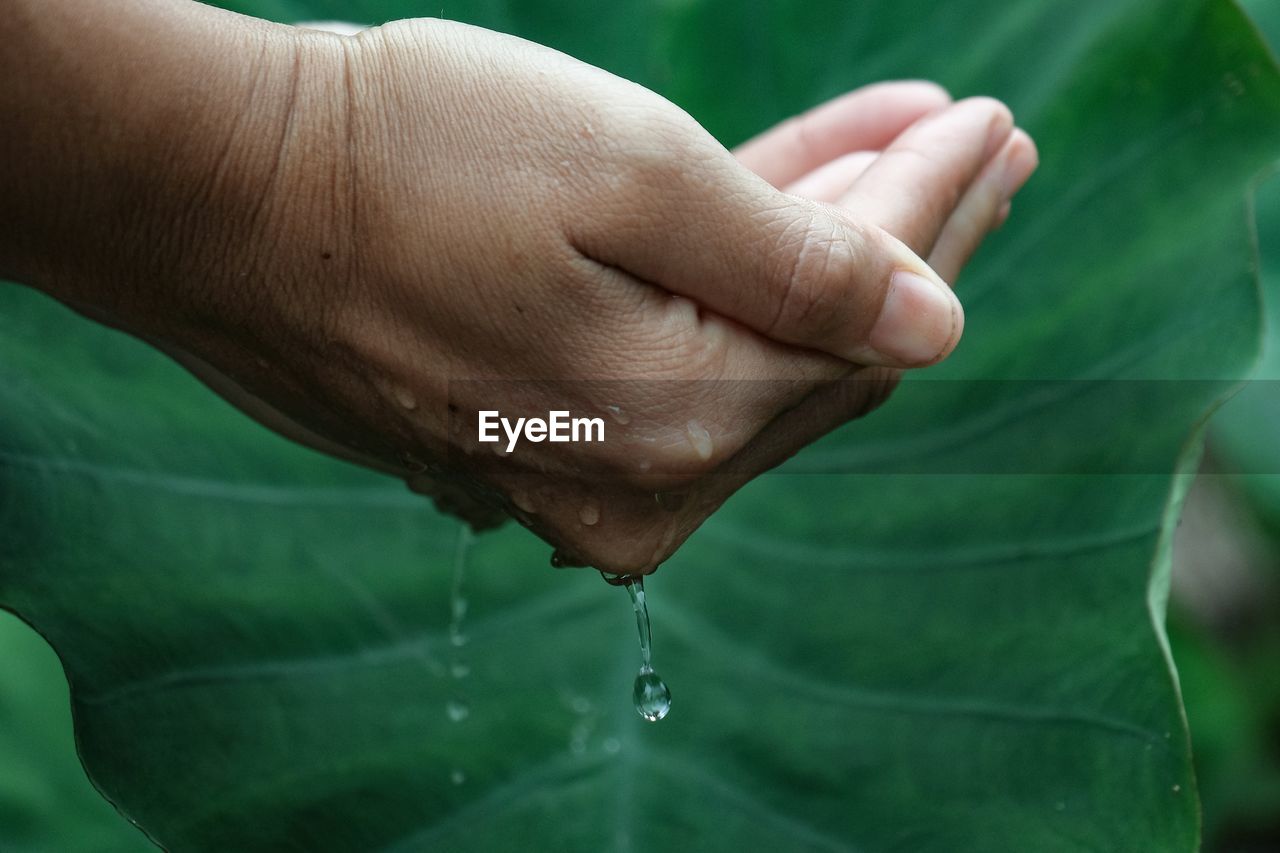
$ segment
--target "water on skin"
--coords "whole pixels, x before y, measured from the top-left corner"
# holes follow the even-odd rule
[[[640,575],[623,578],[606,576],[606,580],[617,585],[624,585],[630,597],[636,617],[641,653],[641,665],[633,686],[633,700],[637,711],[646,721],[655,722],[661,720],[668,714],[671,704],[671,695],[668,687],[652,667],[652,636],[643,579]]]
[[[711,459],[714,448],[712,439],[708,431],[696,420],[690,420],[686,426],[686,436],[700,459],[704,461]]]
[[[398,404],[404,409],[408,411],[414,411],[419,407],[416,399],[412,393],[406,389],[398,387],[394,389],[393,394]]]

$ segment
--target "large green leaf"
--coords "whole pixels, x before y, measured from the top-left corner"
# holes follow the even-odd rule
[[[42,853],[59,850],[93,853],[148,850],[150,846],[88,783],[75,752],[66,682],[56,657],[41,638],[10,614],[0,612],[0,847],[8,853]]]
[[[1215,420],[1214,445],[1227,467],[1243,475],[1238,481],[1252,501],[1255,512],[1276,537],[1280,538],[1280,443],[1277,439],[1277,426],[1280,422],[1280,173],[1280,164],[1257,186],[1254,194],[1259,252],[1260,276],[1262,280],[1267,334],[1259,362],[1252,375],[1253,381],[1241,391]],[[1280,46],[1280,5],[1269,0],[1248,0],[1244,4],[1274,49]]]
[[[882,412],[848,427],[737,495],[651,582],[658,668],[673,686],[676,708],[661,725],[645,725],[628,705],[637,652],[625,598],[590,573],[547,570],[547,547],[515,528],[479,538],[468,554],[466,644],[459,652],[448,641],[456,528],[395,484],[318,457],[259,430],[145,346],[80,320],[31,292],[0,287],[0,601],[40,628],[68,667],[82,757],[101,788],[158,840],[177,849],[599,849],[920,850],[1195,849],[1198,817],[1186,735],[1162,628],[1167,548],[1193,428],[1223,392],[1221,382],[1127,382],[1241,377],[1258,347],[1259,316],[1242,195],[1247,178],[1280,150],[1280,80],[1252,31],[1231,2],[1101,0],[1087,2],[647,3],[542,2],[449,5],[446,13],[544,41],[661,90],[730,143],[821,98],[870,79],[917,74],[1007,99],[1041,144],[1043,169],[963,283],[969,319],[964,347],[933,378],[1029,380],[997,383],[910,381]],[[235,7],[271,16],[376,19],[441,11],[411,2],[244,2]],[[839,465],[923,473],[833,474]],[[1124,388],[1154,400],[1133,418]],[[461,653],[470,675],[449,672]]]

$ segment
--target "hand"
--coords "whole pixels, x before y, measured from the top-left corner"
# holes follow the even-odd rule
[[[198,124],[226,128],[221,145],[193,147],[154,192],[161,201],[142,213],[149,234],[198,187],[203,207],[197,224],[147,254],[150,264],[89,273],[82,268],[30,279],[85,311],[155,341],[184,360],[221,392],[286,434],[402,476],[426,491],[446,490],[516,515],[576,560],[619,572],[651,571],[739,485],[831,427],[876,405],[891,388],[896,369],[934,363],[952,350],[962,329],[959,305],[920,254],[958,270],[1022,179],[1010,173],[1016,143],[1007,109],[987,99],[963,102],[917,122],[941,97],[934,89],[875,121],[855,120],[834,149],[802,144],[814,128],[793,124],[743,148],[740,158],[778,185],[810,173],[801,187],[832,207],[781,192],[738,162],[685,114],[652,93],[545,48],[478,29],[435,20],[401,22],[351,38],[243,24],[231,95],[208,99],[223,112]],[[560,410],[607,419],[602,444],[523,444],[508,457],[476,444],[476,414],[484,408],[512,417]],[[857,94],[825,115],[864,115],[868,97],[894,100],[891,87]],[[869,164],[825,155],[889,146]],[[870,372],[877,382],[831,383]]]

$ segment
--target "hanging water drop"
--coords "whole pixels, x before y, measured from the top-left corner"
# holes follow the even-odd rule
[[[598,523],[600,516],[600,504],[594,499],[588,499],[579,510],[579,520],[585,526],[593,526]]]
[[[655,722],[664,718],[670,710],[671,698],[669,689],[663,680],[651,668],[643,667],[635,680],[633,687],[633,700],[637,711],[646,721]]]
[[[646,720],[653,722],[661,720],[668,714],[671,704],[670,690],[662,679],[652,668],[652,635],[642,576],[613,576],[601,572],[606,581],[614,585],[623,585],[627,590],[632,603],[636,618],[641,654],[641,665],[633,686],[633,699],[636,710]]]

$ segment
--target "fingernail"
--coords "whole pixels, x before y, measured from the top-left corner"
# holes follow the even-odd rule
[[[1002,227],[1008,219],[1011,213],[1011,201],[1005,201],[999,209],[997,213],[995,228],[999,228]]]
[[[1002,170],[1002,190],[1004,200],[1008,201],[1021,189],[1038,165],[1038,155],[1034,146],[1029,139],[1025,142],[1016,139],[1008,154]]]
[[[983,160],[988,161],[994,156],[1006,142],[1014,128],[1012,116],[1005,105],[1000,104],[996,113],[990,122],[984,149]]]
[[[889,288],[879,316],[869,336],[869,344],[876,353],[900,366],[921,366],[933,363],[946,353],[954,338],[963,315],[959,302],[948,288],[918,274],[900,269],[892,275]]]

